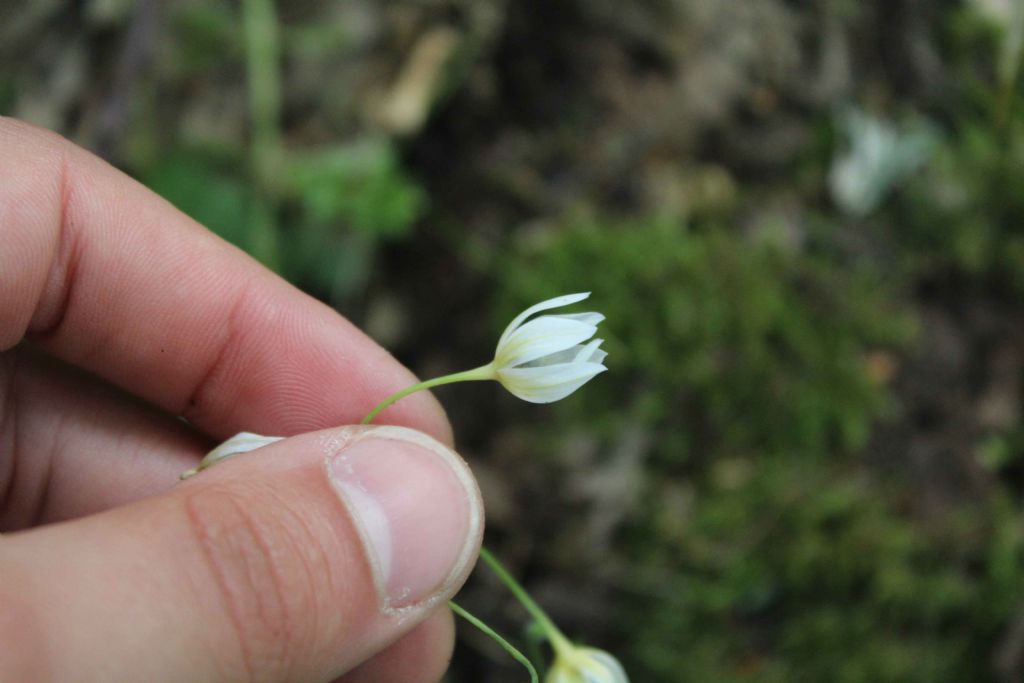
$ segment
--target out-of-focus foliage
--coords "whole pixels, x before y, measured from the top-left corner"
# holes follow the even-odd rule
[[[568,291],[593,290],[589,305],[605,313],[609,371],[560,405],[529,407],[479,385],[439,391],[488,499],[490,542],[572,635],[620,656],[635,681],[836,681],[840,683],[1018,681],[1024,666],[1024,140],[1021,70],[1024,12],[1016,0],[704,0],[512,3],[501,0],[345,1],[44,0],[0,4],[0,110],[58,130],[122,166],[201,222],[363,325],[423,376],[484,363],[508,317],[526,305]],[[467,630],[448,678],[454,683],[518,681],[522,673]],[[471,610],[510,631],[522,616],[483,572],[461,596]],[[262,3],[278,14],[255,28],[276,40],[247,40],[243,11]],[[853,111],[874,144],[860,149],[841,122]],[[255,85],[280,98],[280,111],[249,99]]]
[[[359,145],[319,151],[293,160],[289,178],[309,214],[309,220],[318,223],[342,222],[354,230],[372,236],[395,238],[406,234],[420,214],[424,200],[422,191],[409,181],[399,165],[395,152],[386,141],[368,140]]]
[[[692,451],[708,456],[710,443],[720,453],[818,454],[862,448],[883,399],[879,378],[871,377],[871,359],[910,337],[911,322],[885,295],[884,284],[867,269],[843,268],[819,255],[794,252],[769,240],[753,240],[716,227],[694,230],[669,217],[617,222],[577,216],[530,234],[522,246],[499,258],[506,293],[518,302],[534,300],[544,292],[591,289],[605,314],[612,371],[571,404],[584,416],[618,413],[679,432],[664,457],[670,463],[686,462]]]
[[[1017,296],[1024,294],[1024,194],[1020,190],[1024,181],[1024,125],[1019,115],[1004,134],[996,134],[988,120],[964,120],[956,137],[939,147],[934,163],[908,187],[894,214],[901,227],[896,233],[909,267],[917,276],[928,277],[953,272],[982,284],[1007,286],[1007,292]]]
[[[143,177],[147,185],[169,200],[180,209],[219,235],[251,252],[259,250],[255,243],[258,233],[251,228],[254,220],[251,210],[253,200],[251,187],[233,172],[231,161],[221,161],[209,154],[176,150],[162,160]]]
[[[148,185],[215,232],[252,253],[294,281],[342,297],[365,287],[372,250],[378,241],[398,239],[408,232],[425,207],[424,193],[401,169],[393,149],[387,141],[366,140],[349,146],[319,150],[289,158],[284,197],[294,202],[296,217],[290,225],[280,226],[269,215],[256,187],[238,172],[239,162],[202,152],[179,150],[160,160],[143,176]]]
[[[901,511],[904,493],[854,467],[830,463],[808,468],[788,459],[749,461],[725,458],[714,465],[697,488],[665,482],[656,487],[660,499],[682,501],[673,508],[654,509],[648,529],[673,542],[653,545],[638,537],[635,551],[646,566],[658,567],[648,588],[666,602],[653,613],[632,613],[641,631],[634,635],[638,660],[646,663],[648,675],[663,680],[770,681],[827,680],[848,683],[954,680],[979,680],[986,667],[971,654],[988,649],[1017,608],[1009,598],[1024,589],[1018,565],[1022,548],[1020,519],[1002,496],[974,510],[960,510],[931,528],[911,523]]]

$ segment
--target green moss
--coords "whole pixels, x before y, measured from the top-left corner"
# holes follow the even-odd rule
[[[696,231],[672,221],[657,219],[612,222],[583,215],[572,216],[502,256],[503,282],[509,301],[502,308],[502,320],[519,306],[565,291],[594,290],[589,305],[608,316],[601,333],[607,336],[610,372],[569,403],[584,415],[626,413],[631,420],[642,419],[664,430],[702,435],[702,453],[827,453],[837,449],[856,449],[865,443],[872,421],[885,404],[882,387],[869,371],[870,355],[907,340],[912,330],[909,319],[894,308],[892,295],[866,268],[840,268],[820,257],[792,252],[717,229]],[[685,460],[687,453],[662,452],[666,462]]]
[[[1008,562],[1021,561],[1020,524],[997,505],[941,520],[930,533],[902,514],[896,490],[847,465],[824,464],[798,468],[783,459],[759,462],[740,486],[703,488],[682,533],[670,543],[654,543],[647,530],[635,536],[634,559],[646,567],[644,590],[657,600],[637,600],[626,618],[639,629],[629,636],[638,680],[690,681],[801,681],[880,682],[987,680],[989,661],[970,655],[988,647],[1015,608],[1012,598],[1024,587],[1020,573],[1014,570],[1002,577],[977,571],[978,562],[990,554],[1005,555]]]

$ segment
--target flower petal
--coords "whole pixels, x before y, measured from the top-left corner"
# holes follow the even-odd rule
[[[583,362],[602,363],[608,354],[599,348],[603,340],[598,338],[593,340],[586,344],[578,344],[568,349],[547,355],[529,362],[519,364],[515,366],[520,368],[531,367],[538,367]]]
[[[593,337],[597,330],[594,326],[560,316],[541,316],[525,323],[511,334],[497,349],[495,363],[496,368],[513,367],[553,354],[569,349]]]
[[[584,346],[576,347],[579,350],[572,360],[574,362],[581,362],[602,363],[607,356],[607,352],[599,348],[604,340],[599,338],[595,338]]]
[[[587,682],[602,683],[629,683],[628,677],[620,662],[613,656],[607,652],[594,648],[581,648],[582,652],[594,663],[598,665],[599,669],[588,667],[584,670],[584,677]]]
[[[283,439],[285,437],[265,436],[248,432],[240,432],[219,445],[207,453],[197,467],[187,471],[181,475],[182,480],[223,460],[237,455],[253,451]]]
[[[595,312],[580,312],[582,313],[564,314],[552,314],[552,317],[556,317],[580,321],[590,325],[596,326],[606,318],[603,314]]]
[[[628,677],[623,667],[615,657],[607,652],[596,648],[570,646],[570,649],[557,653],[556,658],[545,679],[545,683],[629,683]]]
[[[498,378],[505,388],[519,398],[532,403],[550,403],[566,397],[595,376],[607,370],[605,366],[598,363],[565,363],[540,367],[498,369],[497,374]]]
[[[517,328],[529,317],[538,312],[566,306],[584,300],[590,296],[590,292],[584,292],[564,295],[543,301],[530,307],[515,317],[505,330],[499,339],[498,346],[500,347],[511,334]]]

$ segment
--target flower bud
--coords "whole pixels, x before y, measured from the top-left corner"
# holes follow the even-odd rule
[[[628,677],[624,669],[617,659],[607,652],[596,648],[568,646],[572,649],[564,649],[557,653],[555,661],[545,678],[545,683],[629,683]]]
[[[542,311],[569,305],[586,299],[590,293],[579,293],[557,297],[534,305],[517,316],[506,329],[499,340],[492,366],[495,378],[514,395],[526,401],[536,403],[551,403],[567,396],[598,374],[607,370],[602,363],[607,354],[599,348],[603,340],[593,338],[604,316],[596,312],[544,315],[526,321],[529,317]]]

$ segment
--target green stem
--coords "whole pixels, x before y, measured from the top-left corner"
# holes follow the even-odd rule
[[[535,668],[529,659],[503,637],[481,620],[453,601],[449,601],[448,605],[454,612],[499,644],[507,653],[527,669],[532,683],[539,683],[539,678]]]
[[[513,577],[486,547],[481,547],[480,557],[495,573],[502,582],[506,585],[516,598],[546,633],[548,640],[557,653],[563,653],[567,655],[575,649],[572,644],[530,595],[526,589]]]
[[[260,190],[255,204],[247,243],[243,246],[258,259],[273,269],[277,269],[279,256],[276,221],[277,205],[280,188],[279,176],[284,154],[280,130],[281,95],[279,68],[280,58],[278,23],[273,0],[244,0],[242,6],[250,124],[251,128],[250,167],[256,183]]]
[[[278,76],[279,42],[277,20],[273,0],[245,0],[242,6],[244,32],[246,47],[246,66],[248,82],[249,107],[252,129],[252,153],[255,169],[261,181],[266,182],[271,179],[277,163],[281,147],[279,126],[281,103],[280,85]]]
[[[464,381],[474,381],[495,379],[495,375],[492,363],[484,366],[470,370],[436,378],[419,383],[397,392],[386,398],[379,404],[362,420],[361,424],[365,425],[369,424],[382,412],[387,408],[401,399],[413,393],[441,385]]]

